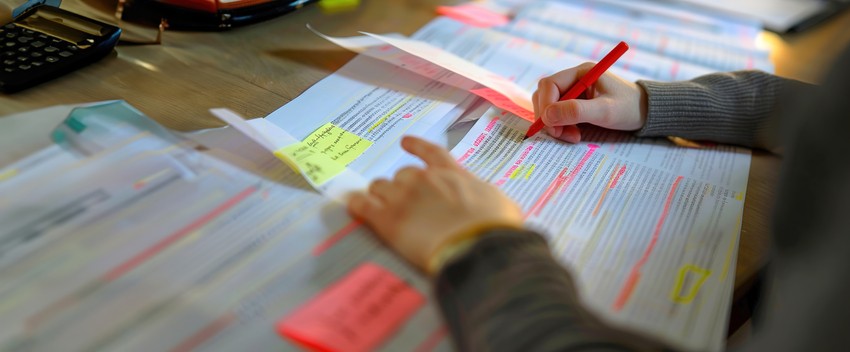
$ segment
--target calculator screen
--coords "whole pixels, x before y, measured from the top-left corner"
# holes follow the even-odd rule
[[[104,35],[104,28],[96,23],[86,21],[81,18],[70,17],[59,12],[50,7],[39,7],[34,14],[22,19],[15,23],[19,26],[32,30],[44,33],[70,42],[84,48],[93,42],[92,38],[100,37]]]

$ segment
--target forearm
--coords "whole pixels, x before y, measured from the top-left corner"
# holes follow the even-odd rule
[[[621,351],[659,349],[659,345],[604,325],[580,305],[572,278],[552,257],[544,240],[539,235],[526,231],[499,229],[489,231],[465,253],[450,261],[439,273],[436,285],[437,297],[451,332],[461,351]]]
[[[699,77],[689,81],[667,82],[638,81],[638,84],[646,90],[648,102],[647,119],[645,126],[636,133],[640,136],[675,136],[695,140],[706,140],[777,151],[780,147],[778,134],[781,122],[774,117],[777,110],[782,108],[783,100],[811,87],[807,84],[758,71],[738,71],[736,72],[711,74]]]

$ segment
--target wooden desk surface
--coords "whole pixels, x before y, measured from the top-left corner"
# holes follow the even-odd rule
[[[228,107],[249,118],[267,115],[346,63],[353,55],[314,35],[304,26],[309,23],[326,34],[345,36],[354,35],[360,30],[380,33],[395,32],[409,35],[433,18],[435,5],[461,1],[419,0],[363,0],[361,6],[353,11],[325,15],[314,5],[273,20],[224,32],[201,33],[166,31],[162,45],[119,46],[112,56],[91,66],[34,88],[12,95],[0,95],[0,116],[53,105],[117,99],[123,99],[166,126],[181,130],[200,129],[222,125],[206,111],[213,107]],[[850,40],[850,10],[815,28],[801,34],[780,36],[767,33],[762,38],[773,50],[772,58],[777,74],[817,83],[824,70]],[[736,288],[744,287],[764,264],[770,242],[769,221],[780,158],[756,151],[750,174],[736,274]],[[105,18],[114,10],[107,4],[115,1],[81,0],[66,3],[70,9],[85,13],[96,13]],[[17,3],[9,0],[0,0],[0,7],[5,3]]]

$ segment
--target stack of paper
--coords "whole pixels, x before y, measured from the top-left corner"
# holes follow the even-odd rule
[[[557,2],[492,1],[474,10],[453,8],[410,37],[376,36],[333,40],[364,53],[266,118],[245,122],[220,110],[216,112],[236,128],[214,130],[184,138],[140,121],[138,112],[113,105],[77,112],[88,118],[65,120],[57,145],[0,170],[0,350],[291,350],[298,346],[331,350],[451,350],[451,343],[432,298],[430,282],[375,240],[368,230],[349,217],[330,185],[356,186],[421,162],[404,153],[397,143],[403,135],[418,135],[451,149],[460,164],[507,193],[525,209],[528,226],[545,233],[555,254],[576,276],[583,299],[602,318],[691,350],[721,350],[731,296],[738,237],[750,157],[748,150],[727,146],[693,149],[678,148],[665,140],[638,140],[628,133],[583,128],[583,142],[572,146],[541,134],[523,142],[521,137],[533,117],[529,98],[540,78],[585,61],[595,61],[621,39],[633,47],[612,71],[628,79],[682,80],[717,70],[771,68],[765,53],[753,45],[756,28],[748,22],[609,0],[602,2],[569,1]]]

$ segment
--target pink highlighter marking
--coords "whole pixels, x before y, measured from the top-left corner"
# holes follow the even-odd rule
[[[313,249],[312,254],[314,256],[318,256],[334,245],[342,239],[351,233],[360,226],[363,224],[358,220],[352,220],[335,233],[323,241]]]
[[[571,173],[567,176],[566,183],[562,189],[561,187],[561,193],[565,190],[581,170],[587,161],[592,155],[599,146],[594,144],[588,144],[588,150]]]
[[[593,217],[597,216],[606,197],[608,192],[615,187],[619,180],[626,171],[626,166],[624,165],[619,168],[619,170],[612,173],[609,183],[608,187],[604,188],[602,193],[596,206],[592,214]]]
[[[675,61],[671,67],[671,79],[676,79],[678,74],[680,64],[679,61]]]
[[[105,281],[112,281],[127,273],[189,234],[202,227],[207,223],[239,203],[257,190],[254,186],[247,188],[218,206],[208,213],[197,219],[193,222],[168,236],[129,259],[106,273],[101,279]]]
[[[626,166],[624,164],[618,171],[616,176],[609,187],[609,189],[613,189],[616,185],[621,177],[622,177],[626,170]]]
[[[560,186],[564,179],[564,175],[568,168],[564,168],[555,178],[550,184],[541,196],[529,210],[525,215],[525,218],[527,218],[532,214],[538,215],[541,208],[542,209],[549,200],[556,189]]]
[[[526,218],[532,214],[539,216],[542,210],[559,188],[562,191],[567,188],[572,181],[581,170],[587,161],[599,146],[595,144],[588,144],[588,150],[573,170],[566,177],[564,175],[568,168],[564,168],[550,185],[547,189],[525,216]]]
[[[648,260],[658,239],[660,232],[668,214],[676,190],[683,177],[679,175],[672,185],[667,197],[662,213],[657,223],[650,241],[642,256],[639,260],[632,268],[628,277],[616,299],[612,308],[616,311],[620,311],[625,305],[637,284],[641,275],[640,271],[642,267]]]

